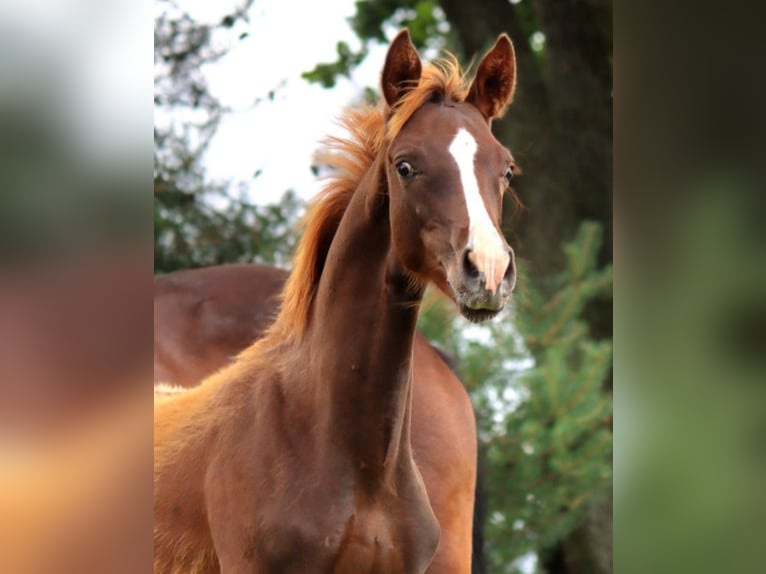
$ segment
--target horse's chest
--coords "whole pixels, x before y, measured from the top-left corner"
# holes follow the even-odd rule
[[[404,509],[367,508],[363,509],[353,508],[350,512],[316,519],[307,518],[299,523],[295,522],[278,526],[261,540],[269,572],[330,572],[334,574],[386,574],[394,572],[405,574],[420,574],[425,571],[438,543],[438,526],[427,514],[422,521],[413,520],[413,516]]]
[[[421,544],[408,525],[402,524],[391,514],[378,511],[368,511],[353,515],[348,521],[344,533],[333,552],[333,571],[339,574],[362,572],[367,573],[414,572],[424,571],[427,562],[418,558],[418,554],[424,554],[428,552],[419,552]],[[422,562],[422,568],[417,565]]]

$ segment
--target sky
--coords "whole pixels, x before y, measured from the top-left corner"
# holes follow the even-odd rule
[[[255,203],[272,203],[291,187],[305,200],[317,193],[322,183],[310,171],[312,156],[324,135],[339,132],[335,122],[343,107],[359,97],[365,86],[377,86],[386,50],[385,46],[376,47],[349,80],[342,77],[334,89],[325,89],[301,78],[301,73],[312,69],[317,63],[334,61],[336,42],[345,41],[353,48],[358,48],[360,43],[346,20],[354,13],[354,0],[335,0],[331,2],[286,2],[282,0],[257,0],[251,10],[249,22],[236,29],[234,34],[213,38],[220,45],[231,45],[230,51],[222,60],[204,70],[212,94],[236,111],[224,118],[203,160],[209,178],[249,181],[257,170],[260,174],[252,187],[251,200]],[[199,0],[187,0],[181,4],[196,20],[217,23],[233,2],[212,3]],[[266,100],[266,95],[277,87],[275,101]],[[243,42],[235,38],[244,30],[250,35]],[[260,97],[265,99],[253,107],[253,102]]]

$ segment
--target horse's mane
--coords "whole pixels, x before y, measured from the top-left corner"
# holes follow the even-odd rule
[[[448,54],[445,58],[424,65],[419,84],[407,92],[392,109],[369,106],[356,109],[348,108],[342,114],[338,122],[349,134],[345,137],[327,137],[323,141],[324,150],[317,155],[319,162],[333,170],[329,180],[317,197],[304,219],[305,231],[297,249],[293,264],[293,270],[282,293],[282,302],[279,314],[267,335],[267,339],[299,337],[305,332],[309,322],[312,303],[324,266],[327,254],[343,215],[357,187],[382,148],[399,134],[406,123],[421,106],[430,101],[463,101],[468,91],[466,75],[453,55]]]

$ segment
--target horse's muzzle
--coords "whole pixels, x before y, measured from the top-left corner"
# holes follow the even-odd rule
[[[507,266],[501,281],[494,290],[489,289],[487,279],[484,274],[472,262],[469,251],[464,257],[462,269],[457,286],[453,285],[456,301],[463,315],[473,322],[483,322],[493,317],[503,309],[513,290],[516,277],[514,256],[513,251],[509,249],[509,256]]]

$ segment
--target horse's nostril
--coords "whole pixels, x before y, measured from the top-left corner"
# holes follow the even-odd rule
[[[463,268],[465,273],[468,277],[477,278],[479,277],[480,273],[478,269],[471,260],[470,257],[472,250],[469,249],[465,251],[463,262]]]
[[[512,278],[515,274],[515,259],[514,254],[511,250],[509,253],[509,262],[506,270],[504,275],[504,279]]]

